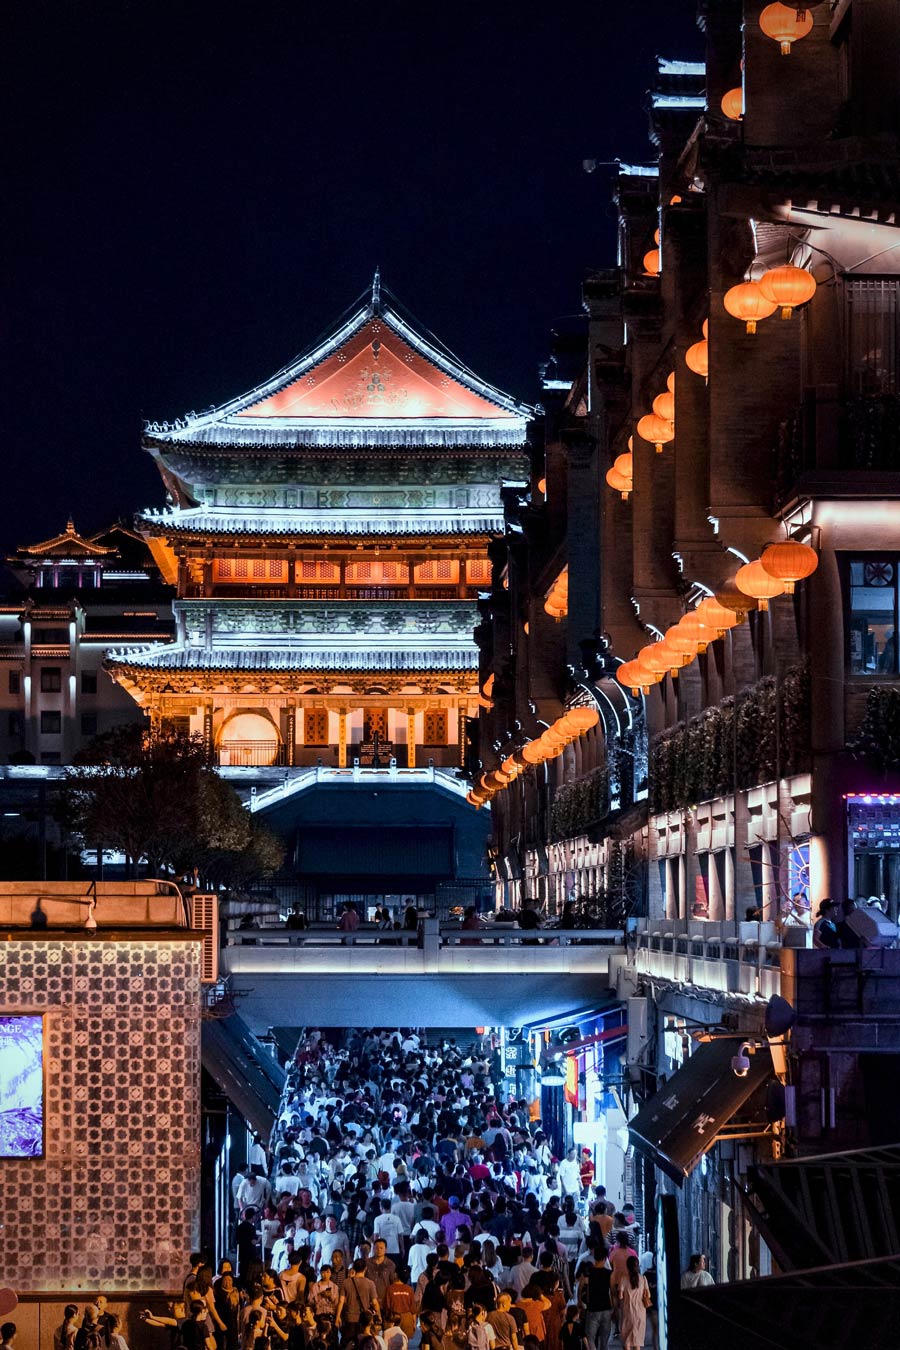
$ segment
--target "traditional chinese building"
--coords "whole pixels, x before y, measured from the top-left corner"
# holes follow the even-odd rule
[[[123,651],[112,658],[109,670],[158,724],[173,724],[201,734],[222,766],[387,764],[457,766],[465,743],[465,719],[477,710],[476,593],[490,582],[487,540],[502,524],[501,482],[526,476],[525,440],[530,410],[478,378],[430,336],[426,338],[382,291],[377,273],[371,294],[309,351],[250,392],[206,413],[146,428],[144,445],[159,467],[169,497],[165,510],[144,512],[138,520],[164,576],[177,587],[175,642],[162,648]]]
[[[140,713],[123,689],[110,680],[103,664],[109,650],[130,641],[144,645],[167,642],[172,636],[171,591],[165,586],[141,536],[119,522],[96,533],[81,534],[70,518],[64,530],[50,538],[21,547],[6,560],[12,574],[0,596],[0,763],[49,766],[66,764],[96,736],[139,718]]]

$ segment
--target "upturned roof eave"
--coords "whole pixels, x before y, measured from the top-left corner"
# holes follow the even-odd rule
[[[199,415],[192,413],[173,424],[146,422],[144,426],[145,435],[170,443],[210,433],[246,409],[265,400],[306,375],[349,341],[364,325],[377,316],[429,362],[470,391],[498,407],[499,420],[528,422],[533,415],[532,407],[520,403],[479,377],[430,343],[389,307],[366,303],[322,342],[283,367],[271,377],[247,392]],[[348,419],[297,418],[295,430]],[[379,424],[383,419],[349,419],[355,423],[364,421]],[[438,420],[450,423],[458,419],[421,419],[425,423]],[[479,419],[470,419],[478,425]]]

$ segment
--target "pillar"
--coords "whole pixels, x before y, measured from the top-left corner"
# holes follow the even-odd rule
[[[347,712],[345,708],[338,711],[338,767],[343,768],[347,767]]]
[[[213,735],[213,709],[212,700],[207,700],[203,706],[203,741],[205,756],[211,763],[214,754]]]
[[[415,709],[407,708],[407,766],[414,769],[416,765],[415,724]]]
[[[466,743],[466,731],[467,715],[466,708],[461,705],[457,708],[458,726],[458,763],[460,767],[465,767]]]
[[[286,730],[286,735],[287,745],[286,749],[287,765],[293,767],[296,760],[296,705],[292,703],[287,707]]]

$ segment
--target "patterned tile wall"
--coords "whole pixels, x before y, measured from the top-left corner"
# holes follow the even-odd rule
[[[45,1013],[45,1157],[27,1160],[0,1158],[0,1268],[3,1284],[23,1291],[179,1289],[188,1252],[197,1245],[199,1204],[200,942],[154,939],[127,941],[22,937],[0,945],[0,1011]]]

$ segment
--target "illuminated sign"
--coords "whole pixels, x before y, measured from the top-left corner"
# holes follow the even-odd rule
[[[41,1015],[0,1017],[0,1157],[28,1158],[43,1156],[43,1019]]]

